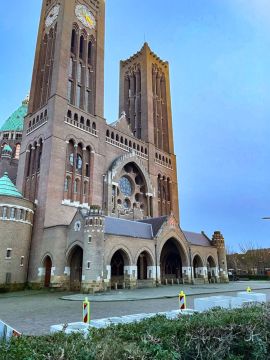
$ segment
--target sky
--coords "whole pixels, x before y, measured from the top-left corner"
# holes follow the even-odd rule
[[[248,246],[270,247],[270,221],[263,221],[261,217],[270,216],[270,11],[270,0],[171,0],[167,2],[158,0],[106,0],[105,88],[105,116],[108,122],[116,121],[118,114],[119,92],[119,61],[128,57],[139,50],[146,40],[154,52],[170,63],[170,71],[175,151],[178,161],[179,197],[182,229],[192,231],[205,231],[210,237],[215,230],[221,230],[230,250],[238,250],[239,244]],[[13,0],[11,4],[3,1],[0,24],[1,43],[0,72],[0,124],[16,109],[29,91],[41,4],[41,0]]]

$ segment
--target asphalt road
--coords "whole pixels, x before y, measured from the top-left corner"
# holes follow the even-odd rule
[[[16,296],[9,294],[0,297],[0,319],[4,321],[17,330],[26,334],[37,335],[49,333],[50,326],[56,324],[66,323],[82,321],[82,303],[79,301],[67,301],[59,299],[65,294],[62,293],[40,293],[27,296],[23,294]],[[178,298],[161,298],[163,299],[139,300],[133,301],[91,302],[91,318],[96,319],[114,316],[119,316],[140,313],[167,311],[173,310],[178,308]],[[208,295],[190,295],[187,299],[189,308],[193,308],[194,298],[203,297]],[[258,290],[267,294],[267,300],[270,301],[270,289]],[[224,292],[218,295],[226,295],[232,296],[235,294],[231,292],[228,293]]]

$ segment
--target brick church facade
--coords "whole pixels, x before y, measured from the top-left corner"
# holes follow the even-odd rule
[[[16,186],[26,200],[34,204],[34,220],[29,243],[29,264],[24,280],[36,287],[45,286],[89,292],[106,290],[111,287],[122,287],[153,286],[158,283],[201,282],[228,281],[224,240],[220,232],[215,232],[212,239],[201,233],[184,232],[180,227],[176,157],[174,152],[169,71],[169,63],[161,60],[145,43],[140,51],[120,64],[120,91],[119,120],[109,125],[104,118],[104,66],[105,0],[43,0],[28,111],[24,122]]]

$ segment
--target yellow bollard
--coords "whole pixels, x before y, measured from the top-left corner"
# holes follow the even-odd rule
[[[249,287],[245,290],[249,293],[252,292],[252,291],[250,287]]]
[[[179,294],[179,307],[181,311],[186,309],[186,296],[184,292],[182,290]]]
[[[86,297],[84,302],[83,303],[83,322],[87,324],[90,324],[90,303],[87,297]]]

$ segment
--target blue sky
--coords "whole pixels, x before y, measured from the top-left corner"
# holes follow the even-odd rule
[[[110,123],[118,117],[119,60],[127,58],[141,47],[145,39],[150,46],[161,58],[170,62],[173,117],[175,136],[175,152],[178,158],[178,169],[181,225],[184,230],[205,231],[210,235],[215,230],[221,230],[229,246],[237,250],[238,244],[251,243],[270,247],[270,223],[260,218],[270,214],[270,133],[270,0],[170,0],[168,8],[162,0],[107,0],[106,7],[105,115]],[[2,6],[0,25],[1,42],[0,103],[0,123],[6,119],[29,91],[41,1],[37,0],[13,0],[12,4],[4,2]]]

